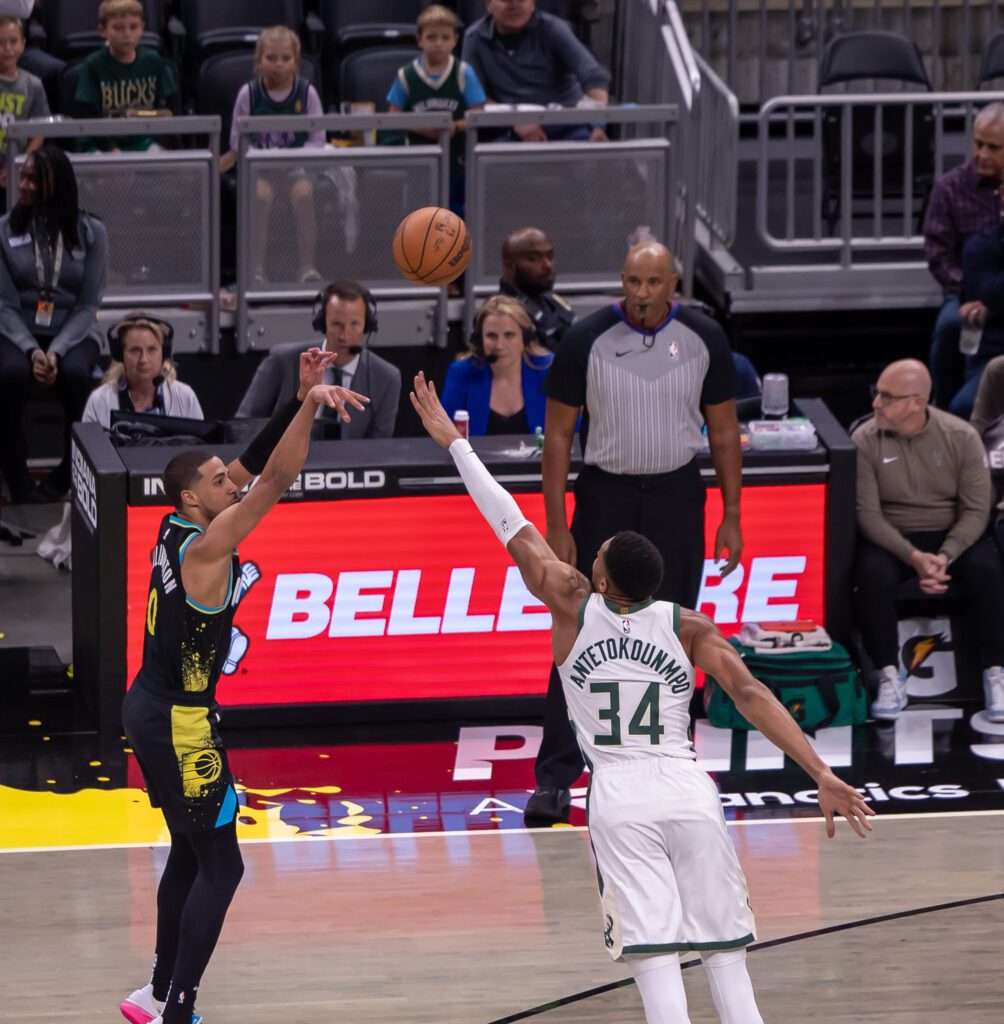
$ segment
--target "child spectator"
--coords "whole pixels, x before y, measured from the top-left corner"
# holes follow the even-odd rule
[[[238,147],[237,119],[250,116],[321,115],[324,109],[316,90],[300,74],[301,43],[297,33],[282,25],[264,29],[258,36],[255,54],[256,78],[241,87],[234,106],[229,152],[221,158],[221,170],[228,171],[236,163]],[[266,232],[275,197],[275,188],[281,181],[290,182],[289,197],[294,216],[299,264],[300,282],[320,281],[320,276],[315,266],[316,232],[313,182],[304,169],[267,174],[259,172],[256,182],[257,209],[251,219],[252,240],[251,245],[256,262],[254,273],[256,284],[265,281]],[[326,143],[324,132],[272,132],[252,135],[252,146],[259,149],[323,148]]]
[[[465,145],[461,134],[466,131],[465,115],[468,110],[482,109],[486,100],[485,93],[476,73],[469,65],[453,56],[459,37],[460,22],[456,14],[443,6],[433,5],[422,11],[417,22],[417,43],[422,52],[412,63],[400,68],[387,97],[390,111],[436,112],[443,111],[451,113],[453,118],[451,146],[450,207],[459,217],[464,215],[464,165]],[[409,132],[408,140],[418,145],[437,139],[435,131]]]
[[[106,47],[90,55],[83,63],[75,97],[77,116],[84,118],[122,117],[136,111],[160,111],[176,108],[178,89],[167,62],[155,51],[138,45],[145,27],[143,7],[139,0],[103,0],[98,9],[98,31],[107,43]],[[79,148],[86,150],[102,149],[114,151],[148,151],[156,145],[152,136],[127,136],[80,140]]]
[[[7,185],[7,174],[5,162],[7,139],[7,129],[11,122],[51,116],[42,81],[38,77],[18,67],[18,62],[25,50],[25,38],[23,24],[19,19],[0,15],[0,198]],[[35,152],[43,143],[43,138],[30,138],[27,148],[28,153]]]

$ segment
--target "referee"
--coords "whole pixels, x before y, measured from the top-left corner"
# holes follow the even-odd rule
[[[707,425],[711,456],[723,497],[724,515],[715,538],[715,559],[727,548],[729,558],[723,576],[737,567],[743,546],[740,525],[741,445],[735,406],[736,380],[731,350],[722,329],[711,319],[672,301],[678,284],[669,251],[662,244],[647,241],[629,250],[622,275],[624,299],[575,323],[563,337],[544,388],[547,398],[543,477],[548,542],[557,555],[590,578],[600,544],[620,530],[635,530],[652,540],[662,555],[666,572],[656,597],[696,609],[703,571],[705,490],[695,458],[702,446],[702,426]],[[557,670],[552,666],[545,708],[544,733],[535,768],[537,788],[525,807],[527,825],[545,825],[566,819],[570,803],[570,788],[585,767],[570,724]],[[583,467],[574,486],[575,509],[570,529],[565,504],[572,442],[580,412]]]

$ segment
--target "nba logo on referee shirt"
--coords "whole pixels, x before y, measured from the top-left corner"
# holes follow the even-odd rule
[[[679,342],[675,340],[670,343],[669,350],[669,355],[672,360],[677,360],[679,357]]]

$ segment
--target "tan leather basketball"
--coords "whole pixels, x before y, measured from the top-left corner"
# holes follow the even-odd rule
[[[393,256],[401,273],[410,280],[433,286],[447,285],[462,275],[468,264],[471,253],[470,237],[464,221],[448,209],[436,207],[425,207],[412,212],[398,225],[393,242]]]

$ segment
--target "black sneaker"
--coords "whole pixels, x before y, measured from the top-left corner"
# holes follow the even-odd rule
[[[571,806],[571,795],[569,790],[555,787],[538,787],[528,800],[524,813],[524,822],[527,827],[548,827],[558,823],[567,822]]]
[[[65,499],[69,492],[69,488],[51,474],[43,480],[29,497],[26,503],[35,504],[45,504],[59,502]]]

